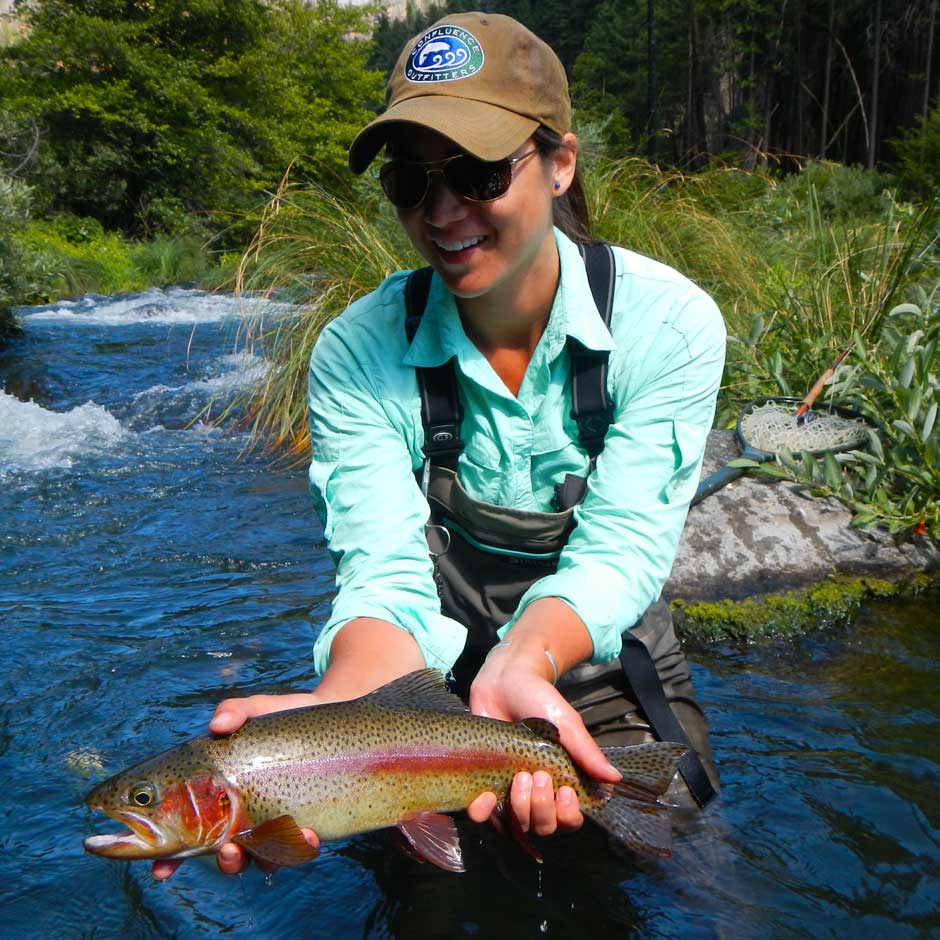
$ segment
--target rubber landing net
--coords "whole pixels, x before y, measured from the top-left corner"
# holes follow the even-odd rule
[[[868,440],[869,425],[860,417],[825,411],[808,411],[800,417],[795,416],[792,402],[767,400],[748,407],[739,416],[740,436],[752,447],[768,453],[784,451],[803,453],[839,452],[863,446]]]

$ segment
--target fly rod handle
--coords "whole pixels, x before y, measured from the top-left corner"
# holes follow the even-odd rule
[[[801,402],[796,411],[796,417],[800,418],[811,408],[822,391],[827,381],[831,378],[835,371],[835,367],[830,367],[824,372]]]

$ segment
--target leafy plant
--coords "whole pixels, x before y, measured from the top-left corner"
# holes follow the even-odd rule
[[[931,196],[940,191],[940,102],[921,118],[917,125],[902,132],[896,140],[891,141],[899,160],[899,174],[903,180],[913,191]]]

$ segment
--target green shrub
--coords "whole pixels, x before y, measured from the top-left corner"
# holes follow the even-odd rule
[[[20,181],[0,175],[0,342],[16,332],[16,324],[12,311],[13,306],[25,302],[34,297],[43,297],[47,284],[47,272],[44,257],[30,251],[22,245],[19,239],[28,222],[31,205],[32,193],[30,188]]]
[[[899,175],[905,184],[915,192],[931,198],[940,190],[940,103],[925,115],[915,127],[903,131],[898,139],[891,141],[897,155]]]
[[[854,166],[847,166],[827,161],[809,161],[800,172],[784,177],[779,184],[768,191],[758,208],[766,212],[770,220],[800,226],[800,216],[811,211],[816,212],[825,222],[857,222],[882,216],[890,205],[892,191],[897,189],[898,181],[895,177]]]

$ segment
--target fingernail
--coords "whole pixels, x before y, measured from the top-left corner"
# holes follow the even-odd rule
[[[231,846],[226,845],[221,848],[219,854],[222,860],[228,863],[233,863],[238,861],[238,850]]]
[[[533,776],[533,786],[540,789],[549,788],[552,786],[552,780],[549,774],[544,771],[537,771]]]

